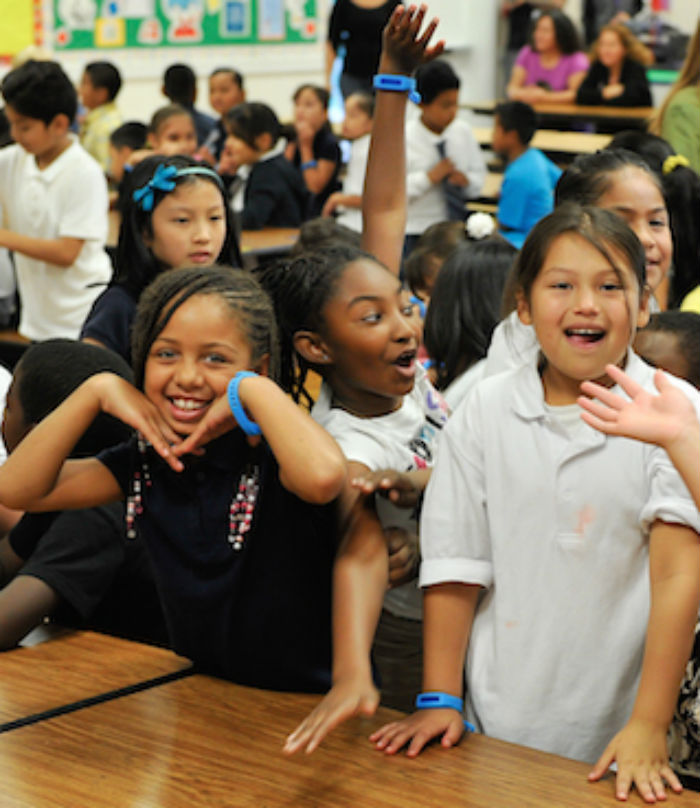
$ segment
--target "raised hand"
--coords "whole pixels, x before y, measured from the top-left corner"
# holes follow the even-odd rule
[[[424,4],[419,7],[412,5],[406,7],[398,5],[393,13],[383,32],[383,50],[381,59],[380,72],[395,72],[410,75],[421,64],[436,58],[443,52],[445,44],[442,39],[432,46],[429,45],[438,24],[438,19],[433,17],[421,35],[420,31],[428,9]]]

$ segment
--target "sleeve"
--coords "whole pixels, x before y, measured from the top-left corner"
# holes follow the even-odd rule
[[[597,60],[590,68],[583,82],[578,89],[576,99],[576,103],[583,105],[595,106],[604,103],[600,87],[601,84],[604,80],[603,76],[604,68]]]
[[[92,338],[129,361],[130,355],[130,333],[135,305],[129,309],[126,300],[120,301],[115,287],[111,287],[101,294],[96,300],[81,330],[80,339]]]
[[[135,460],[137,451],[137,439],[133,437],[130,441],[105,450],[101,452],[97,455],[97,459],[107,468],[114,477],[121,489],[124,496],[128,495],[135,465]]]
[[[483,153],[468,124],[462,120],[463,127],[461,127],[459,157],[456,163],[469,180],[469,184],[465,190],[467,198],[472,199],[476,198],[480,195],[487,173],[486,162]]]
[[[449,582],[473,584],[489,587],[493,581],[493,567],[487,515],[484,452],[481,444],[480,389],[476,388],[454,414],[441,435],[436,463],[426,490],[420,526],[422,560],[418,585],[423,587]]]
[[[529,74],[531,68],[533,57],[536,56],[529,45],[525,45],[519,52],[514,62],[514,66],[522,67]]]
[[[38,578],[46,583],[84,619],[88,618],[98,605],[113,582],[118,571],[124,560],[123,510],[117,506],[64,512],[58,515],[39,539],[34,550],[18,574]]]
[[[624,88],[623,95],[613,100],[618,106],[652,106],[652,98],[644,66],[639,63],[632,60],[627,60],[624,66],[621,78]]]
[[[82,165],[76,166],[77,170],[71,175],[70,180],[62,185],[61,215],[58,224],[58,236],[105,242],[107,237],[108,217],[108,195],[106,179],[97,163],[85,153]]]
[[[339,165],[341,158],[341,154],[339,145],[337,140],[330,129],[322,129],[314,143],[314,155],[317,160],[327,160]]]
[[[588,58],[584,52],[577,52],[573,54],[572,53],[569,65],[568,76],[570,76],[576,73],[588,70],[590,64]]]

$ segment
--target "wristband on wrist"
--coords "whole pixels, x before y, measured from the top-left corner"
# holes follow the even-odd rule
[[[416,88],[416,82],[414,78],[405,75],[389,74],[376,74],[373,79],[373,87],[377,90],[383,91],[404,92],[408,92],[409,99],[416,104],[421,103],[421,97]]]
[[[227,389],[228,400],[232,413],[236,419],[239,426],[246,435],[251,436],[256,436],[261,434],[261,430],[258,424],[247,417],[239,397],[238,390],[240,383],[244,378],[251,377],[257,377],[258,374],[251,371],[240,371],[229,381]]]
[[[317,160],[313,159],[300,164],[301,165],[301,169],[302,171],[310,168],[314,168],[318,166]]]
[[[462,715],[463,709],[463,700],[450,694],[442,692],[433,691],[419,694],[416,698],[415,705],[417,709],[430,709],[447,708],[456,710]],[[476,732],[476,726],[465,720],[463,721],[465,730],[469,732]]]

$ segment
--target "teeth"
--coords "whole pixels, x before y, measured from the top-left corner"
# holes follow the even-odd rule
[[[196,410],[204,408],[206,406],[206,402],[190,399],[176,398],[172,400],[173,404],[179,409],[186,410]]]
[[[587,329],[569,329],[569,333],[577,335],[590,336],[600,335],[603,332],[599,330]]]

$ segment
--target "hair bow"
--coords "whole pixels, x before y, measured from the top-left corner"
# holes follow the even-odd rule
[[[153,208],[154,202],[154,190],[166,192],[172,191],[176,186],[173,178],[177,175],[178,169],[173,165],[160,164],[157,167],[151,179],[143,186],[133,192],[133,200],[140,205],[141,209],[146,212],[150,212]]]
[[[676,168],[679,166],[690,167],[690,162],[686,157],[680,154],[675,154],[667,157],[663,163],[662,170],[664,175],[671,173]]]

